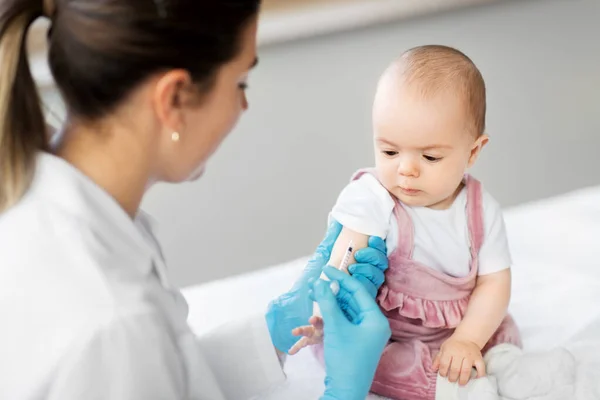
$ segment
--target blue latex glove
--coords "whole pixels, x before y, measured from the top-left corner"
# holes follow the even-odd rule
[[[352,299],[353,313],[357,316],[353,322],[349,321],[339,305],[338,301],[331,291],[329,283],[319,279],[314,285],[313,296],[318,303],[321,311],[324,324],[324,353],[326,374],[325,385],[325,392],[320,400],[364,400],[368,393],[382,353],[391,335],[389,323],[368,291],[358,280],[334,268],[328,266],[324,270],[325,274],[333,281],[337,281],[340,285]]]
[[[306,325],[313,311],[313,304],[309,294],[309,282],[317,280],[330,257],[331,250],[342,229],[341,225],[337,223],[331,223],[325,236],[306,266],[302,274],[289,291],[270,302],[267,309],[266,318],[272,341],[275,347],[282,352],[287,353],[294,344],[299,339],[291,334],[292,330],[300,326]]]
[[[359,250],[355,252],[354,256],[357,263],[349,266],[348,269],[349,273],[360,282],[361,282],[372,298],[375,298],[381,285],[383,284],[385,277],[384,273],[388,267],[387,251],[385,243],[381,238],[373,236],[368,239],[368,247]],[[356,317],[354,310],[358,309],[355,303],[354,296],[351,296],[344,288],[340,288],[340,291],[337,296],[338,302],[340,306],[348,318],[353,322]]]
[[[288,353],[290,348],[297,342],[298,337],[292,335],[292,330],[298,327],[306,325],[313,312],[312,301],[309,296],[309,282],[317,280],[330,257],[332,249],[342,229],[342,225],[336,221],[332,221],[324,238],[309,261],[302,274],[290,290],[272,301],[267,308],[266,318],[272,341],[275,347],[281,352]],[[365,286],[367,291],[374,297],[384,280],[384,272],[388,266],[385,242],[380,238],[372,236],[369,240],[369,247],[360,250],[355,253],[356,264],[349,266],[349,272]],[[342,289],[338,297],[342,308],[348,312],[350,318],[354,318],[352,302],[352,296]]]

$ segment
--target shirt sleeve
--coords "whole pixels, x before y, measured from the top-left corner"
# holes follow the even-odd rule
[[[270,391],[280,386],[286,379],[282,367],[282,363],[272,343],[266,321],[263,314],[253,316],[230,322],[220,327],[198,337],[200,347],[206,357],[226,399],[244,399],[251,398]]]
[[[373,175],[365,174],[357,180],[352,181],[341,192],[330,214],[330,218],[335,219],[345,227],[361,234],[372,236],[379,236],[385,240],[389,232],[390,220],[394,206],[394,201],[389,193],[379,182]]]
[[[479,266],[478,275],[487,275],[507,269],[511,267],[512,262],[502,209],[497,201],[487,192],[483,191],[484,224],[485,228],[485,238],[479,253]]]
[[[118,318],[93,331],[80,343],[75,344],[60,362],[53,376],[46,399],[53,400],[138,400],[181,399],[185,398],[185,385],[184,372],[178,356],[177,348],[159,322],[158,318],[150,313]]]

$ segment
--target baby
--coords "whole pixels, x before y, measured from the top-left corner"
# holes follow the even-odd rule
[[[475,163],[489,138],[485,133],[486,91],[481,73],[468,57],[453,48],[432,45],[409,49],[385,71],[378,84],[373,109],[373,127],[376,168],[358,171],[341,193],[330,215],[344,226],[333,250],[330,265],[339,265],[351,240],[354,251],[367,246],[368,237],[372,235],[387,239],[389,267],[377,299],[391,326],[392,339],[384,352],[372,386],[372,392],[391,398],[407,400],[434,400],[438,374],[462,385],[471,380],[473,370],[479,378],[485,375],[483,356],[492,346],[505,343],[521,347],[519,331],[507,312],[511,290],[511,260],[502,213],[499,205],[477,180],[465,173]],[[294,333],[303,337],[289,354],[307,345],[319,343],[322,338],[322,321],[317,315],[310,320],[311,326],[299,328]]]

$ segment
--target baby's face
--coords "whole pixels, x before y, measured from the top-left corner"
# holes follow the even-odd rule
[[[449,207],[452,203],[466,171],[475,161],[480,150],[487,141],[486,135],[476,138],[468,129],[467,115],[459,98],[450,93],[446,94],[436,94],[426,97],[403,85],[396,82],[392,85],[381,85],[378,90],[373,110],[374,141],[376,158],[376,167],[379,178],[386,189],[404,203],[410,206],[444,209]]]

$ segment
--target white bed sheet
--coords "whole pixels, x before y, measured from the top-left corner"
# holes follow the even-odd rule
[[[594,340],[600,333],[600,193],[600,187],[594,187],[509,209],[504,213],[513,259],[513,293],[510,310],[522,332],[526,349],[532,351],[545,349],[567,344],[576,339]],[[190,305],[189,323],[198,334],[239,316],[263,312],[271,299],[289,288],[305,264],[306,257],[257,272],[184,289],[184,293]],[[287,384],[261,399],[304,399],[317,398],[322,393],[324,372],[307,350],[289,359],[286,365]]]

